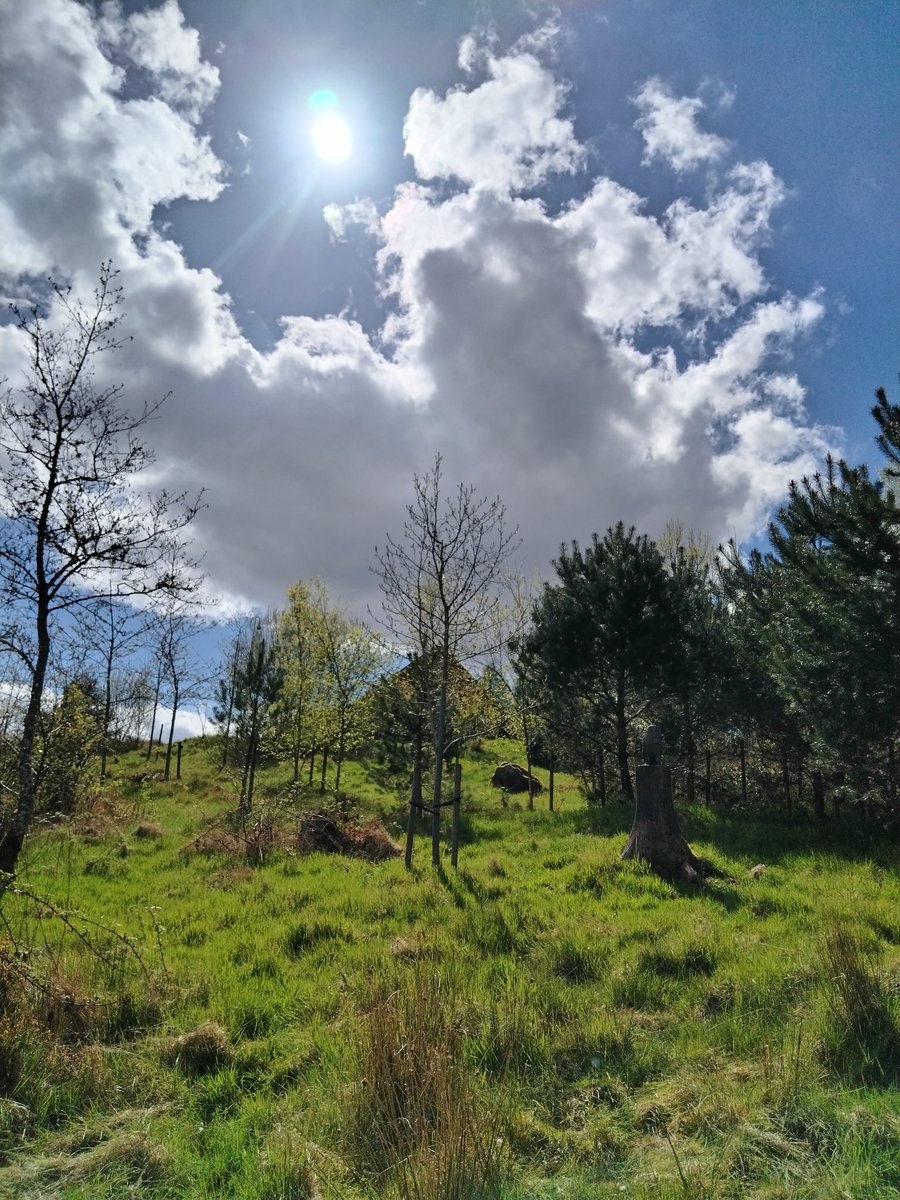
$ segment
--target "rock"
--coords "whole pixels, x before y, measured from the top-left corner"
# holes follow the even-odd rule
[[[519,765],[507,762],[502,762],[496,768],[491,779],[491,786],[513,793],[527,792],[529,787],[529,779],[527,770]],[[543,788],[541,783],[532,774],[531,781],[531,789],[532,795],[542,792]]]
[[[760,877],[765,872],[766,868],[765,864],[760,863],[749,869],[748,873],[751,878],[756,879]]]

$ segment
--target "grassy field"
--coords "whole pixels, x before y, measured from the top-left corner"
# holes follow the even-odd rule
[[[66,1199],[197,1197],[263,1200],[402,1198],[406,1200],[540,1200],[900,1197],[900,885],[897,852],[877,829],[750,820],[696,809],[681,813],[692,847],[733,877],[702,889],[672,885],[619,858],[632,814],[620,806],[588,810],[571,779],[558,781],[555,813],[538,796],[534,812],[488,788],[492,767],[517,749],[501,741],[464,759],[464,817],[459,869],[432,869],[424,833],[410,874],[397,859],[380,862],[295,850],[297,813],[321,804],[319,794],[292,790],[279,769],[261,773],[252,828],[234,828],[235,790],[200,742],[187,746],[182,781],[163,783],[139,754],[122,757],[79,815],[31,836],[17,894],[4,897],[0,986],[0,1197]],[[344,782],[360,809],[402,840],[404,801],[363,766],[350,763]]]

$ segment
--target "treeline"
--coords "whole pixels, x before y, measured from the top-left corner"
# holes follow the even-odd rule
[[[260,750],[293,762],[293,779],[324,788],[329,760],[336,792],[347,753],[374,758],[405,787],[475,738],[500,734],[520,739],[526,765],[576,772],[590,800],[602,804],[615,795],[631,801],[635,749],[648,722],[662,725],[678,791],[688,799],[749,807],[808,808],[820,817],[847,804],[895,818],[898,812],[896,745],[900,715],[900,521],[897,504],[900,412],[880,390],[873,412],[886,465],[877,480],[864,468],[829,460],[822,474],[796,483],[770,531],[770,548],[742,555],[733,543],[719,550],[674,526],[657,542],[618,523],[586,546],[564,546],[554,564],[555,578],[534,594],[496,569],[480,593],[444,622],[435,618],[444,578],[421,548],[439,540],[440,464],[416,486],[429,503],[410,507],[405,542],[415,569],[391,588],[407,602],[407,638],[388,642],[333,603],[319,581],[293,587],[286,609],[236,633],[220,683],[216,721],[222,737],[222,761],[242,766],[241,802],[252,800],[253,765]],[[484,529],[473,518],[471,493],[454,521],[464,545],[483,544]],[[459,564],[444,566],[447,578],[458,579]]]

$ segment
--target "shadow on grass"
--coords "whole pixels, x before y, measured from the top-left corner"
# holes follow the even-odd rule
[[[739,812],[724,812],[699,806],[682,805],[678,809],[684,834],[689,842],[693,839],[711,842],[724,854],[733,858],[752,858],[774,866],[793,856],[812,853],[827,854],[849,862],[871,861],[885,867],[897,867],[898,850],[877,823],[846,819],[816,822],[807,815],[754,814]]]

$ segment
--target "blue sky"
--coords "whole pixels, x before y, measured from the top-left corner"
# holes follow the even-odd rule
[[[523,535],[523,569],[544,572],[560,543],[623,519],[654,535],[672,518],[719,538],[758,539],[791,478],[816,468],[830,447],[876,462],[868,409],[876,386],[896,392],[897,360],[897,7],[894,3],[700,0],[588,0],[556,6],[520,2],[223,0],[85,5],[70,0],[0,1],[0,289],[12,299],[33,296],[48,272],[87,292],[104,257],[119,266],[134,340],[108,368],[134,403],[172,391],[154,429],[160,483],[208,489],[196,534],[213,590],[236,603],[279,604],[290,582],[317,574],[360,609],[373,594],[373,547],[401,526],[412,480],[442,452],[448,474],[502,497]],[[342,164],[318,160],[310,144],[310,94],[332,88],[353,136],[353,154]],[[20,378],[22,348],[9,326],[0,331],[0,376]]]

